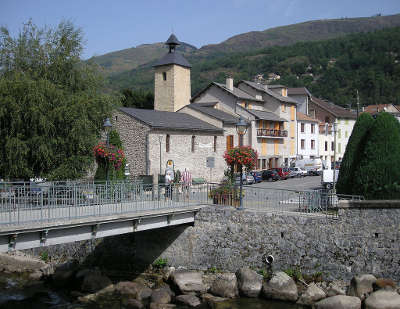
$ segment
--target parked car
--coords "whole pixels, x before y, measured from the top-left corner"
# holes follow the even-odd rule
[[[298,167],[292,167],[288,169],[291,171],[291,174],[294,174],[294,177],[303,177],[307,176],[307,171]]]
[[[270,170],[276,170],[278,173],[281,179],[284,180],[288,178],[289,172],[285,172],[283,168],[274,168]]]
[[[269,181],[270,180],[275,181],[280,180],[280,177],[277,171],[275,170],[263,170],[262,173],[262,179],[265,180]]]
[[[254,178],[251,174],[247,174],[243,173],[242,180],[242,184],[244,185],[248,185],[256,183]],[[235,183],[236,185],[240,185],[240,174],[236,174],[235,179]]]
[[[262,177],[262,172],[258,171],[253,171],[249,173],[254,177],[255,183],[257,183],[262,182],[263,178]]]

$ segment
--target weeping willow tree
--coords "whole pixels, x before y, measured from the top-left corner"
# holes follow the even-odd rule
[[[13,179],[27,179],[37,176],[52,179],[74,179],[84,176],[93,163],[92,149],[100,135],[104,118],[109,114],[116,100],[100,93],[103,82],[94,65],[82,62],[80,58],[83,48],[83,38],[82,31],[75,28],[69,21],[61,22],[55,29],[39,29],[30,21],[23,26],[17,37],[12,37],[5,26],[0,29],[0,178]]]

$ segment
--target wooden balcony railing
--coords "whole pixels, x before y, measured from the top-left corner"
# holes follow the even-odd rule
[[[257,129],[257,136],[259,137],[263,136],[274,137],[287,137],[288,135],[288,134],[287,130],[283,130],[267,129]]]

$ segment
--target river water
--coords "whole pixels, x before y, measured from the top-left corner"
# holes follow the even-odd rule
[[[96,309],[100,307],[96,306],[85,306],[77,303],[68,295],[66,291],[52,289],[52,286],[42,282],[30,282],[27,278],[22,275],[17,275],[0,273],[0,309]],[[250,309],[305,309],[309,307],[300,306],[295,304],[282,302],[259,299],[240,298],[240,299],[231,300],[218,304],[216,309],[239,309],[243,308]],[[111,308],[114,309],[124,308],[117,303]],[[188,308],[181,306],[176,306],[177,309]],[[112,309],[108,307],[107,309]]]

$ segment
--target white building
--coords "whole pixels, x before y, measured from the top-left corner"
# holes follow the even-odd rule
[[[310,159],[319,158],[319,129],[318,120],[312,118],[300,112],[297,112],[297,157],[299,158]]]

